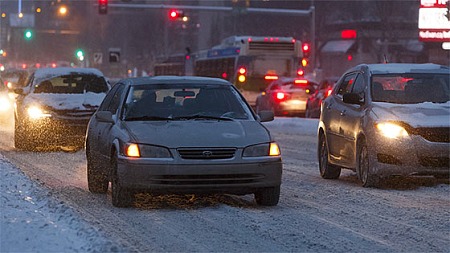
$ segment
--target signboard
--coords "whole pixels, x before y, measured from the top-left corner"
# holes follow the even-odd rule
[[[101,53],[94,53],[93,57],[94,59],[94,63],[97,64],[102,64],[103,62],[103,54]]]
[[[19,27],[30,28],[35,26],[35,18],[34,14],[23,14],[22,18],[21,16],[20,18],[19,15],[13,15],[13,14],[9,16],[10,26],[13,27]]]
[[[120,48],[109,48],[109,62],[113,63],[117,63],[120,62]]]
[[[421,5],[419,11],[419,19],[418,23],[419,29],[419,38],[421,41],[450,42],[450,0],[421,0]]]

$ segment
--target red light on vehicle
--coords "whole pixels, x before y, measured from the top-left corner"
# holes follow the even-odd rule
[[[251,42],[252,40],[253,39],[249,37],[248,40],[248,42]]]
[[[190,58],[190,55],[186,55],[185,58],[187,60],[191,59]]]
[[[348,29],[346,30],[342,30],[341,33],[341,38],[344,39],[356,39],[357,35],[357,31],[352,29]]]
[[[352,55],[347,55],[347,59],[348,61],[352,61],[353,57]]]
[[[294,39],[293,38],[291,42],[294,43],[297,41]]]
[[[277,92],[276,94],[276,98],[279,100],[281,100],[285,99],[286,95],[282,92]]]
[[[27,67],[27,65],[26,64],[22,64],[22,69],[26,69]]]
[[[35,66],[36,68],[40,68],[41,66],[41,64],[40,63],[36,63]]]
[[[269,40],[266,36],[264,39],[264,41],[268,41]]]
[[[297,75],[300,76],[304,76],[304,70],[302,69],[298,69],[297,71]]]
[[[226,79],[228,76],[226,72],[223,72],[221,76],[222,76],[223,79]]]
[[[274,75],[265,75],[264,79],[267,80],[278,80],[278,76]]]
[[[326,93],[325,92],[325,97],[327,97],[331,95],[332,91],[332,89],[328,89]]]
[[[57,64],[56,66],[56,63],[52,63],[51,66],[52,68],[56,68]]]
[[[306,84],[309,82],[307,80],[303,79],[298,79],[294,80],[294,83],[297,84]]]
[[[242,67],[240,69],[239,67],[238,73],[243,75],[246,74],[246,68]]]

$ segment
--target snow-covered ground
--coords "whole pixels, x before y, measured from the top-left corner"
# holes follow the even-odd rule
[[[67,206],[51,198],[51,194],[46,189],[30,179],[0,154],[0,189],[1,193],[0,206],[0,252],[115,252],[120,251],[118,246],[104,238],[101,233],[83,221],[77,213]]]

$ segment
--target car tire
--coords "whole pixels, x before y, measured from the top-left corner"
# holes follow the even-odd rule
[[[364,140],[358,145],[357,162],[357,167],[356,169],[358,177],[361,182],[363,187],[376,187],[379,185],[380,179],[378,175],[372,173],[370,169],[370,163],[369,159],[367,146]]]
[[[90,157],[90,156],[87,151],[87,174],[88,188],[91,193],[106,193],[108,189],[109,182],[107,176],[103,175],[95,165],[95,164]]]
[[[324,134],[320,134],[319,141],[318,153],[319,163],[319,171],[322,178],[327,179],[338,179],[340,175],[341,171],[341,168],[335,165],[330,164],[328,160],[328,145]]]
[[[280,195],[280,186],[275,186],[277,187],[270,187],[259,189],[255,194],[254,193],[256,202],[258,205],[267,206],[275,206],[278,204]]]
[[[117,172],[117,156],[114,156],[111,160],[112,176],[111,180],[112,202],[113,206],[118,207],[127,207],[131,206],[134,201],[134,195],[130,190],[125,188],[120,185],[120,181]]]

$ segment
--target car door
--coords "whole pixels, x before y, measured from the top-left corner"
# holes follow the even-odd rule
[[[353,72],[345,75],[337,85],[336,89],[332,95],[328,99],[324,100],[323,105],[323,111],[322,120],[326,129],[326,134],[329,150],[330,155],[330,159],[334,162],[342,165],[343,160],[342,154],[346,153],[343,150],[346,144],[344,132],[341,127],[341,123],[342,113],[347,111],[347,104],[343,103],[343,94],[351,92],[353,85],[358,73],[357,72]]]
[[[340,155],[342,163],[347,167],[351,168],[355,168],[356,146],[357,137],[360,131],[361,122],[364,116],[365,107],[365,101],[367,86],[365,79],[362,73],[358,73],[352,86],[351,93],[355,93],[359,95],[362,105],[342,103],[340,115],[341,116],[340,123],[340,131],[342,138],[342,145],[340,149]]]
[[[111,145],[109,136],[114,124],[107,122],[101,122],[97,120],[93,119],[94,120],[92,128],[92,132],[93,148],[98,155],[101,163],[99,164],[109,164],[110,151]],[[120,84],[116,84],[108,95],[103,103],[99,109],[99,111],[110,111],[113,115],[113,119],[117,120],[118,116],[117,114],[125,86],[126,85]]]

